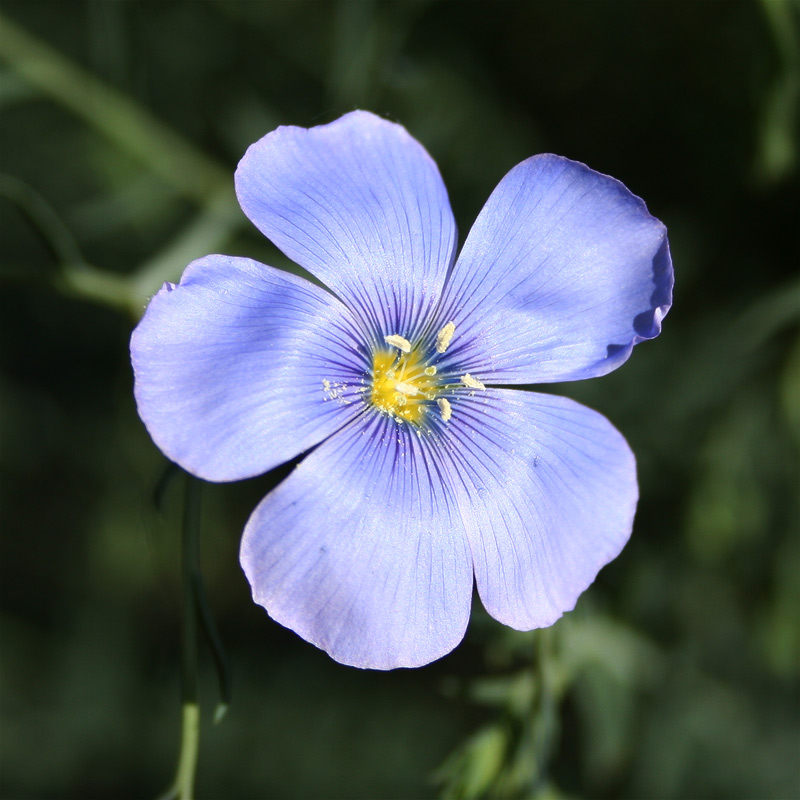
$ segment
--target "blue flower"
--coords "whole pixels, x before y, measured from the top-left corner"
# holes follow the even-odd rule
[[[237,168],[235,185],[242,209],[260,231],[328,288],[245,258],[210,255],[189,265],[178,285],[166,284],[152,300],[131,341],[138,411],[158,447],[186,470],[211,482],[250,478],[305,453],[295,470],[256,507],[244,530],[240,559],[256,599],[274,619],[346,664],[379,669],[420,666],[448,653],[463,637],[469,618],[473,581],[490,615],[522,631],[550,625],[566,612],[629,538],[638,494],[634,457],[623,437],[603,416],[563,397],[510,388],[515,385],[586,379],[608,373],[626,361],[636,343],[656,336],[671,302],[672,270],[665,229],[620,182],[560,156],[536,155],[513,168],[490,196],[456,259],[456,228],[445,188],[435,164],[422,146],[398,125],[359,110],[315,129],[280,127],[250,147]]]

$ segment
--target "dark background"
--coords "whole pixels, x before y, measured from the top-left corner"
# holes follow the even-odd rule
[[[173,778],[179,733],[181,479],[168,486],[160,511],[152,492],[166,465],[136,416],[126,342],[149,294],[208,251],[245,255],[288,266],[238,212],[232,193],[232,170],[248,145],[279,124],[316,125],[359,106],[397,120],[425,145],[440,165],[463,237],[490,191],[511,166],[535,152],[558,152],[621,179],[669,228],[676,274],[676,300],[659,339],[638,348],[627,365],[603,379],[556,388],[607,414],[628,438],[639,459],[642,498],[632,541],[567,618],[542,634],[517,634],[488,619],[477,602],[466,641],[452,654],[421,670],[374,674],[343,667],[271,621],[251,600],[237,561],[238,538],[248,514],[275,477],[203,489],[203,560],[207,594],[233,665],[234,693],[228,716],[216,727],[211,720],[218,697],[212,661],[201,651],[202,730],[198,798],[727,798],[787,800],[798,797],[798,641],[800,378],[797,161],[800,37],[798,6],[778,0],[759,2],[410,2],[2,0],[0,27],[0,237],[0,524],[2,528],[2,751],[0,793],[5,798],[135,798],[156,796]]]

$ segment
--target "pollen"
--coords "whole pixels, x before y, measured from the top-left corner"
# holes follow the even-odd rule
[[[438,333],[436,339],[436,351],[441,354],[445,353],[451,342],[455,331],[455,323],[451,321],[446,324]]]
[[[386,343],[395,347],[396,347],[404,353],[410,353],[411,349],[411,345],[409,341],[403,337],[397,334],[391,334],[384,337]]]
[[[460,379],[464,386],[474,389],[486,389],[485,385],[480,381],[472,376],[468,373],[460,377]]]
[[[448,422],[452,416],[452,408],[450,402],[445,398],[439,398],[437,401],[437,405],[440,411],[441,417],[444,422]]]
[[[322,380],[323,391],[326,400],[333,400],[345,405],[348,405],[353,401],[347,397],[352,391],[351,387],[347,384],[343,382],[332,382],[326,378]]]

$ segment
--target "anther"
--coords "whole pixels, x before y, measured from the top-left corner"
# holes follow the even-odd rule
[[[404,353],[411,353],[411,343],[403,337],[397,334],[391,334],[384,337],[386,343],[395,347],[396,347]]]
[[[455,323],[451,321],[446,324],[438,333],[436,339],[436,349],[439,354],[444,353],[447,349],[452,340],[455,330]]]
[[[468,373],[464,374],[466,375],[461,376],[460,380],[466,387],[474,389],[485,389],[485,385],[480,381],[473,377]]]
[[[447,422],[451,419],[452,415],[452,410],[451,405],[446,398],[439,398],[437,402],[441,415],[443,421]]]

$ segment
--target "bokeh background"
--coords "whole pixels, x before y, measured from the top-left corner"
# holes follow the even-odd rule
[[[800,280],[797,110],[800,99],[800,13],[793,2],[690,2],[375,0],[2,0],[0,26],[0,237],[0,524],[2,528],[2,708],[0,794],[4,798],[155,798],[172,780],[180,738],[180,522],[185,482],[179,476],[153,497],[166,465],[136,416],[126,343],[148,296],[195,257],[217,251],[289,266],[240,214],[232,193],[232,170],[248,145],[279,124],[316,125],[359,106],[402,122],[440,164],[462,235],[505,170],[535,152],[558,152],[619,178],[668,224],[677,276],[675,302],[659,339],[639,347],[624,367],[606,378],[554,388],[604,412],[625,433],[638,456],[642,497],[632,542],[567,617],[546,633],[516,634],[487,618],[477,601],[467,639],[453,654],[421,670],[374,674],[343,667],[272,622],[252,601],[237,560],[238,537],[249,512],[278,476],[203,489],[202,561],[208,599],[232,664],[233,700],[225,720],[211,723],[219,697],[213,661],[201,648],[202,733],[197,788],[198,798],[726,798],[790,800],[800,795],[798,716],[800,528]]]

